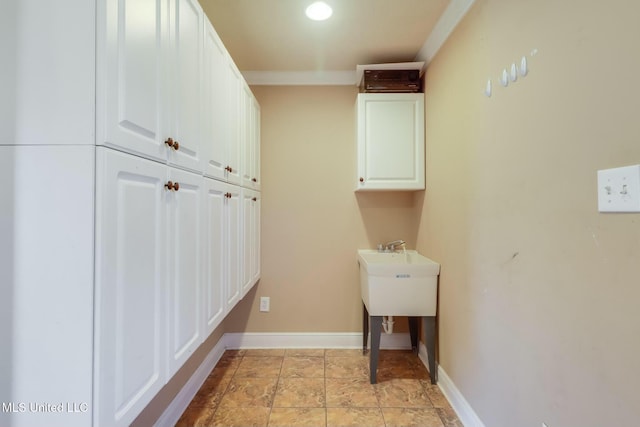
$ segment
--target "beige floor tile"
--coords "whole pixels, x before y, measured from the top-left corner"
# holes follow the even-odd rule
[[[210,421],[216,409],[215,407],[195,407],[190,405],[184,413],[174,427],[207,427],[210,425]]]
[[[351,426],[364,427],[386,426],[464,427],[437,385],[431,385],[427,371],[421,361],[408,351],[381,351],[377,385],[369,384],[369,354],[363,356],[359,349],[325,349],[270,349],[266,350],[238,350],[226,351],[176,425],[178,427],[243,426],[277,427],[334,426]]]
[[[430,400],[435,408],[450,408],[450,404],[444,396],[438,385],[431,384],[429,380],[425,380],[421,382]]]
[[[245,350],[244,356],[284,356],[285,352],[285,349],[249,349]]]
[[[326,378],[358,378],[365,379],[369,378],[369,367],[368,360],[360,357],[327,357],[325,360],[325,374]]]
[[[440,417],[435,408],[382,408],[383,416],[387,427],[445,427]]]
[[[273,399],[275,394],[278,378],[233,378],[219,405],[221,407],[270,407],[273,403]]]
[[[285,357],[283,362],[281,374],[282,377],[304,377],[309,378],[313,377],[318,378],[323,378],[325,374],[325,359],[322,357]]]
[[[323,378],[280,378],[274,400],[273,407],[299,407],[304,408],[321,407],[325,407],[325,387]]]
[[[419,380],[403,379],[395,379],[388,381],[379,383],[374,385],[377,397],[380,403],[380,407],[413,408],[432,408],[433,406]]]
[[[374,386],[370,384],[368,379],[355,378],[347,379],[328,379],[325,380],[326,390],[326,407],[379,407],[378,400],[376,396]]]
[[[295,357],[325,357],[325,349],[285,349],[285,356],[290,357],[288,356]]]
[[[355,357],[368,358],[368,351],[366,355],[363,355],[361,349],[325,349],[325,357]]]
[[[380,408],[327,408],[327,427],[385,427],[385,423]]]
[[[198,407],[202,407],[206,406],[215,408],[219,404],[231,381],[231,376],[226,376],[210,375],[205,381],[190,404],[190,406]]]
[[[447,408],[436,408],[436,410],[442,420],[445,427],[463,427],[463,425],[458,418],[454,410],[450,406]]]
[[[235,373],[235,377],[260,377],[275,378],[280,375],[282,365],[284,357],[264,356],[245,356],[240,363]]]
[[[269,420],[268,427],[326,427],[326,412],[324,408],[272,408]]]
[[[265,407],[230,408],[219,408],[215,413],[211,419],[208,427],[267,427],[270,412],[270,408]]]

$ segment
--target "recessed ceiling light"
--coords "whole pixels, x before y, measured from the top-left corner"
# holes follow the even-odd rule
[[[332,9],[329,5],[322,1],[318,1],[313,3],[307,7],[306,12],[307,17],[313,20],[320,21],[328,19],[332,14]]]

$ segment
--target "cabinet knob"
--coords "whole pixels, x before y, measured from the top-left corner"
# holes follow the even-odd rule
[[[180,186],[178,182],[174,183],[172,181],[168,181],[164,186],[166,190],[178,191]]]
[[[256,178],[252,178],[252,182],[256,183],[257,181],[257,179]]]
[[[232,194],[228,192],[223,195],[227,198],[231,198],[232,196]]]
[[[258,198],[254,197],[253,196],[252,201],[256,202],[254,201],[257,201],[257,199]]]
[[[180,145],[179,145],[178,141],[174,141],[172,138],[168,138],[164,143],[168,146],[172,148],[177,151],[178,150]]]
[[[225,170],[231,173],[232,171],[233,173],[233,168],[229,166],[227,166],[226,165]]]
[[[364,178],[362,177],[360,177],[359,180],[362,184],[364,182]]]

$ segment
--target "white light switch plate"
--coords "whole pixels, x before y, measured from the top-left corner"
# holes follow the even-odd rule
[[[598,208],[600,212],[640,212],[640,165],[629,166],[602,170],[598,170]]]

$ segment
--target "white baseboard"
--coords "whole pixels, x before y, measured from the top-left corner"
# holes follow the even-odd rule
[[[362,333],[227,333],[225,336],[227,348],[232,349],[253,349],[284,348],[347,348],[351,349],[362,348]],[[411,349],[411,344],[408,333],[381,334],[381,336],[380,348],[385,349]]]
[[[441,366],[438,366],[438,385],[446,399],[447,399],[465,427],[485,427],[481,420],[456,386]]]
[[[155,423],[153,427],[169,427],[174,426],[221,357],[226,349],[311,348],[362,348],[362,333],[228,333],[223,335],[192,376]],[[485,427],[477,415],[442,367],[438,366],[438,385],[465,427]],[[411,349],[409,334],[405,333],[381,334],[381,349]],[[428,370],[428,357],[425,344],[420,343],[418,356]]]
[[[199,366],[191,377],[158,419],[154,424],[154,427],[173,427],[178,421],[210,373],[219,361],[226,349],[225,341],[225,337],[223,336],[204,359],[203,363]]]

